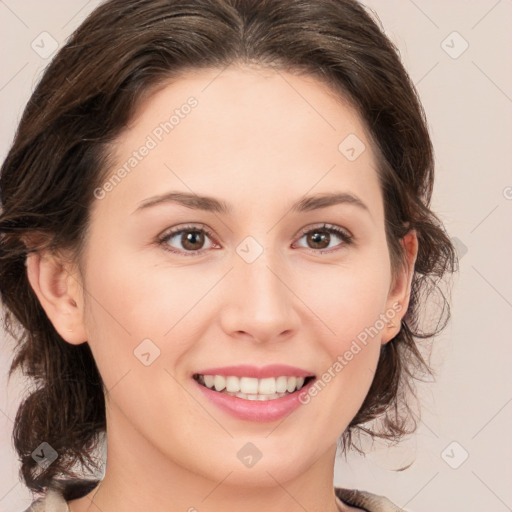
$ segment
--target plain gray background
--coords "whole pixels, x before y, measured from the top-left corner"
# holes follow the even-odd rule
[[[512,294],[510,263],[512,259],[511,221],[512,197],[512,70],[510,59],[512,44],[512,0],[372,0],[363,2],[376,11],[389,37],[398,45],[403,61],[418,89],[428,119],[436,154],[436,183],[432,206],[457,244],[461,266],[452,291],[452,321],[435,343],[432,360],[437,370],[437,381],[420,386],[424,412],[416,435],[391,449],[378,442],[365,458],[352,453],[346,462],[341,458],[336,467],[335,484],[384,494],[410,512],[489,510],[498,512],[512,510],[511,470],[512,450],[510,431],[512,412],[511,366]],[[23,108],[50,57],[44,53],[61,44],[99,2],[80,0],[0,0],[1,65],[0,90],[0,156],[5,158]],[[18,479],[18,465],[11,443],[12,422],[26,382],[14,378],[7,386],[7,371],[11,358],[12,341],[2,334],[0,368],[0,511],[21,512],[30,502],[31,496]],[[399,473],[393,469],[412,463],[410,468]]]

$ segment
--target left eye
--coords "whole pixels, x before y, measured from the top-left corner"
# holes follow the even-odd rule
[[[324,225],[302,232],[302,235],[299,240],[306,237],[307,243],[317,247],[307,247],[308,249],[322,253],[324,252],[329,252],[332,247],[329,247],[331,241],[333,240],[332,235],[336,238],[341,239],[343,243],[341,244],[337,244],[335,247],[346,245],[350,245],[354,238],[348,233],[336,226],[331,226],[323,224]],[[327,246],[323,245],[327,242]],[[324,250],[329,249],[328,251]]]

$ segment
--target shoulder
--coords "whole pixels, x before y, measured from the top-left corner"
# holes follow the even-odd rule
[[[46,492],[45,496],[34,501],[24,512],[69,512],[69,509],[67,503],[62,495],[58,490],[50,489]]]
[[[398,507],[385,497],[364,491],[352,489],[346,489],[335,487],[335,495],[345,503],[352,506],[361,508],[368,512],[406,512],[405,510]]]
[[[335,488],[335,495],[342,501],[351,506],[360,507],[369,512],[406,512],[398,507],[385,497],[376,495],[368,492],[351,489]],[[69,508],[61,490],[54,489],[50,489],[46,492],[45,496],[34,501],[24,512],[69,512]]]
[[[67,480],[54,480],[51,488],[48,488],[43,496],[33,501],[32,504],[23,512],[69,512],[67,500],[72,500],[83,496],[95,488],[101,480],[81,479],[69,479]]]

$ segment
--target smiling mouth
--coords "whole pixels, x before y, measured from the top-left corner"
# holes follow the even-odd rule
[[[214,375],[193,374],[193,377],[199,384],[214,391],[247,400],[257,400],[261,401],[278,399],[292,394],[298,391],[316,377],[313,376],[303,377],[288,376],[272,377],[259,379],[251,377],[245,377]]]

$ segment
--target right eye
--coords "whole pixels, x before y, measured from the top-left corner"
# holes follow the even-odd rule
[[[211,231],[203,226],[187,225],[166,231],[159,239],[159,244],[166,250],[176,254],[181,254],[187,256],[195,256],[200,254],[209,249],[203,249],[205,238],[213,238]],[[176,244],[182,246],[176,248]]]

